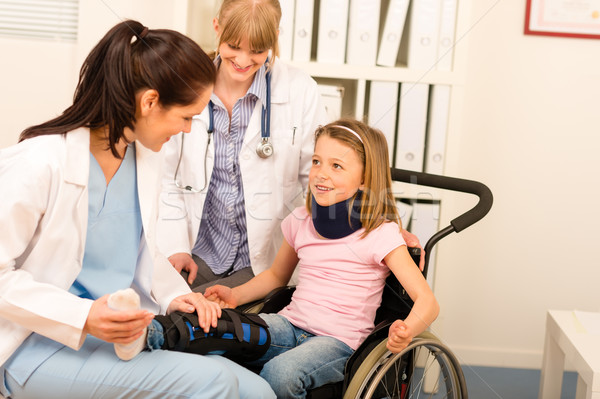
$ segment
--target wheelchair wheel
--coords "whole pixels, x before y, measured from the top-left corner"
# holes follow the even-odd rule
[[[464,377],[458,361],[451,351],[440,342],[433,334],[427,332],[418,336],[402,352],[395,354],[388,352],[385,339],[373,349],[365,359],[352,378],[344,395],[344,399],[357,398],[395,398],[400,399],[423,398],[433,398],[464,399],[468,398]]]

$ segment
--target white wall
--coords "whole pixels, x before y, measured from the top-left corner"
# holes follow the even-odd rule
[[[221,2],[218,0],[208,0],[196,1],[192,0],[189,4],[189,8],[187,30],[187,34],[193,39],[198,42],[201,47],[208,53],[216,49],[216,35],[212,23],[212,19],[217,15]],[[198,18],[199,15],[203,16],[202,19]]]
[[[489,215],[479,224],[442,242],[438,255],[436,291],[443,309],[436,329],[464,363],[471,364],[540,368],[543,347],[546,309],[554,309],[600,311],[600,255],[596,250],[600,240],[598,225],[600,221],[600,40],[532,36],[523,34],[525,1],[474,0],[472,4],[470,31],[464,36],[468,46],[467,67],[460,125],[449,139],[446,174],[479,180],[487,184],[494,193],[495,203]],[[447,222],[449,217],[471,205],[472,200],[460,198],[456,201],[444,201],[442,219]]]
[[[125,19],[136,19],[150,28],[168,28],[186,32],[188,0],[80,0],[79,38],[76,43],[33,40],[27,39],[11,39],[0,37],[0,52],[3,56],[0,62],[0,107],[2,117],[0,119],[0,148],[16,143],[20,132],[26,127],[43,122],[56,116],[71,104],[81,64],[91,49],[110,28]]]
[[[16,40],[0,38],[0,53],[4,55],[0,63],[0,148],[16,143],[19,134],[25,127],[42,122],[56,116],[69,104],[72,98],[77,72],[75,65],[76,46],[68,43],[58,43],[45,41],[39,42],[24,39]]]

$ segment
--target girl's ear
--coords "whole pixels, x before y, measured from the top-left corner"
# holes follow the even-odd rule
[[[363,191],[365,190],[364,179],[364,170],[363,173],[360,186],[359,185],[359,190]]]
[[[218,37],[219,35],[219,21],[217,17],[215,17],[212,22],[213,26],[213,28]]]
[[[142,116],[146,116],[154,109],[158,106],[159,94],[156,90],[152,89],[148,89],[143,92],[140,97],[139,108],[140,106],[140,112]]]

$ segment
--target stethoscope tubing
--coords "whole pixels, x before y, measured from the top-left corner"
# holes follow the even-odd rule
[[[265,74],[266,88],[266,104],[262,105],[261,120],[261,141],[257,149],[258,156],[262,158],[266,158],[272,155],[273,151],[270,141],[271,102],[271,71],[268,69]],[[207,165],[208,149],[210,145],[212,135],[214,131],[214,104],[211,99],[208,104],[209,124],[207,131],[207,143],[204,156],[204,185],[202,189],[198,190],[189,185],[182,185],[177,180],[177,176],[183,156],[184,138],[186,133],[182,133],[180,153],[173,179],[176,187],[183,190],[196,193],[204,191],[208,187]],[[268,67],[269,60],[267,59],[266,63]]]

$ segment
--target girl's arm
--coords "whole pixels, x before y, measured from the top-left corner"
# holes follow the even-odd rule
[[[390,252],[384,259],[385,262],[405,289],[414,302],[412,309],[407,317],[404,321],[398,320],[392,324],[390,328],[387,346],[390,351],[397,353],[403,349],[411,342],[413,338],[427,329],[436,318],[439,312],[439,305],[427,282],[419,269],[414,263],[408,252],[407,247],[403,245]]]
[[[263,298],[274,289],[280,287],[287,285],[293,273],[298,262],[298,258],[295,250],[284,240],[279,250],[271,267],[253,278],[245,284],[238,286],[233,289],[218,285],[207,288],[204,295],[210,300],[217,301],[224,307],[234,307]]]

